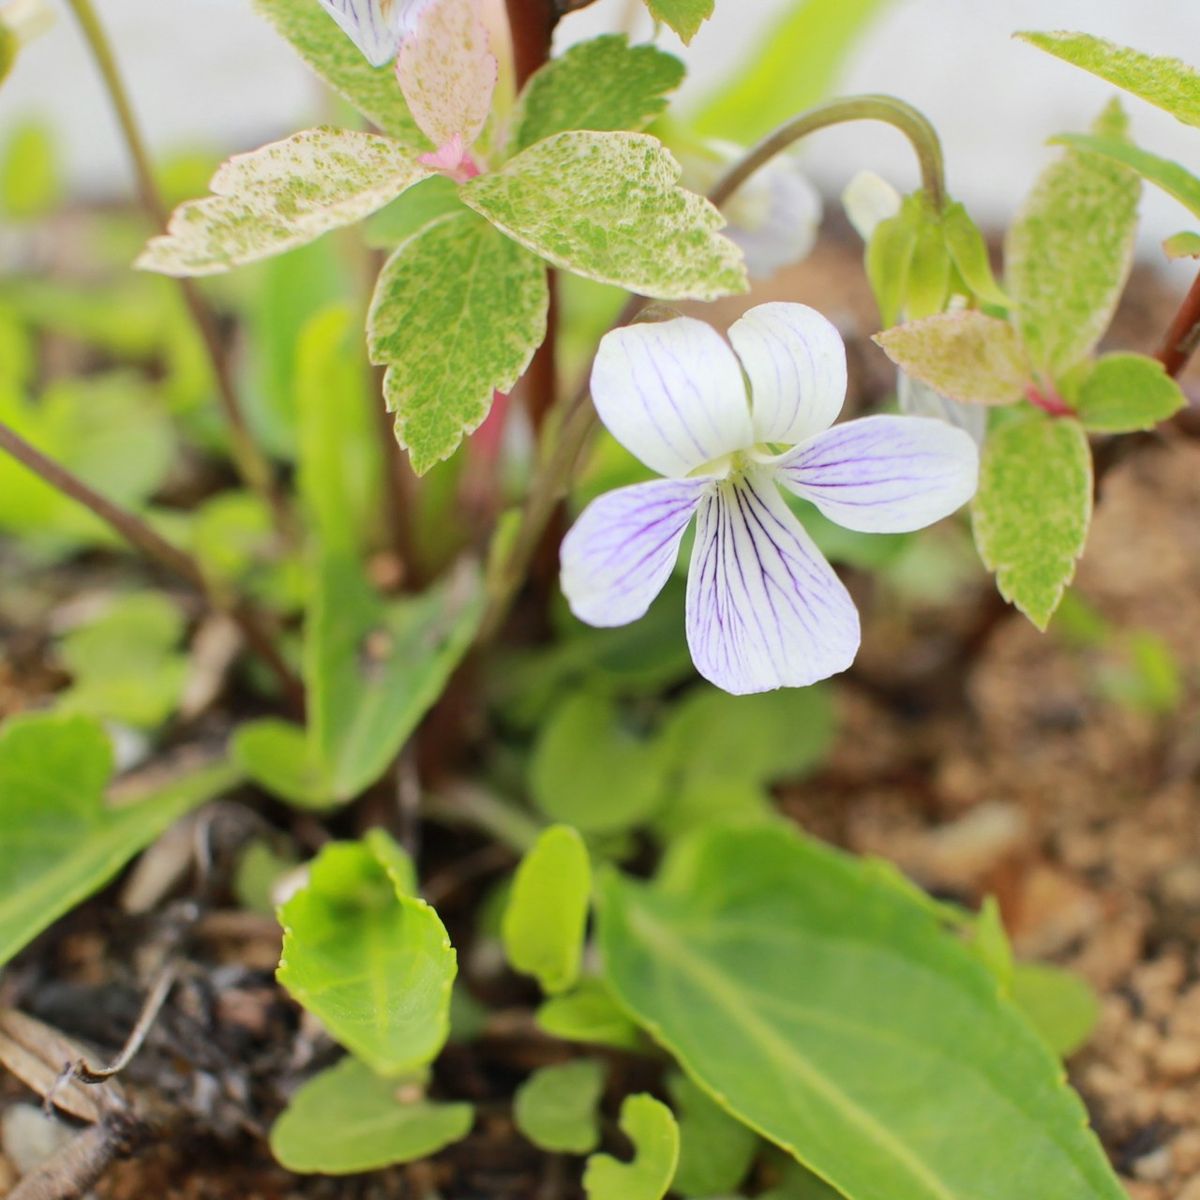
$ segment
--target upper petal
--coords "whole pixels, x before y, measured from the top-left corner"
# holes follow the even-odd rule
[[[561,586],[573,613],[585,623],[602,627],[622,625],[641,617],[665,584],[674,565],[685,530],[705,490],[713,486],[712,480],[702,478],[686,480],[656,480],[616,490],[591,501],[564,539],[561,548]]]
[[[834,325],[809,306],[777,301],[752,308],[729,329],[729,338],[750,382],[755,441],[792,445],[831,425],[840,411],[845,397],[847,381],[845,347]]]
[[[767,278],[783,267],[799,262],[809,254],[816,240],[822,212],[821,196],[806,176],[797,155],[783,154],[774,159],[736,193],[725,207],[730,220],[725,234],[742,248],[751,278]],[[762,194],[758,197],[750,197],[746,205],[738,206],[738,198],[753,188]]]
[[[942,395],[928,385],[900,370],[897,374],[897,395],[898,405],[902,413],[917,416],[931,417],[942,420],[965,431],[973,440],[981,448],[986,436],[988,420],[988,408],[982,405],[961,403]]]
[[[401,20],[412,1],[400,0],[318,0],[373,66],[382,66],[396,56],[405,31]]]
[[[682,317],[662,322],[636,324],[609,332],[600,344],[591,376],[591,394],[601,420],[618,441],[650,468],[666,476],[680,479],[705,463],[750,446],[754,441],[744,379],[733,351],[713,328],[698,320]]]
[[[789,686],[806,686],[848,668],[860,643],[859,616],[846,589],[786,505],[767,473],[761,471],[715,484],[701,501],[687,588],[687,638],[695,665],[705,678],[730,693],[745,694]]]
[[[777,479],[793,492],[813,502],[826,517],[847,528],[865,532],[906,532],[924,527],[956,510],[973,496],[978,482],[979,458],[977,446],[969,434],[941,420],[921,417],[874,416],[848,422],[818,435],[776,460]]]

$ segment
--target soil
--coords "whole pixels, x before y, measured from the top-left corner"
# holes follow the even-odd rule
[[[890,858],[931,891],[972,903],[995,893],[1019,956],[1067,965],[1088,978],[1103,999],[1100,1026],[1067,1066],[1107,1150],[1136,1200],[1200,1200],[1200,602],[1200,444],[1162,438],[1140,448],[1106,478],[1078,584],[1079,596],[1117,630],[1147,630],[1168,644],[1182,677],[1182,702],[1159,714],[1119,701],[1104,684],[1114,668],[1113,647],[1036,631],[1019,617],[1001,619],[980,631],[973,659],[955,658],[991,589],[979,576],[959,581],[950,600],[897,617],[885,597],[852,580],[865,614],[865,644],[855,671],[837,687],[843,723],[834,755],[818,776],[780,792],[781,807],[810,832],[857,851]],[[130,913],[129,877],[41,937],[0,979],[0,999],[98,1047],[97,1060],[116,1052],[134,1021],[155,962],[182,946],[189,964],[124,1081],[132,1090],[152,1085],[160,1123],[131,1156],[108,1169],[95,1193],[104,1200],[443,1196],[451,1200],[535,1200],[578,1195],[576,1167],[535,1151],[514,1133],[506,1106],[513,1086],[530,1068],[563,1055],[528,1024],[529,995],[465,951],[465,970],[483,980],[488,1004],[499,1008],[478,1041],[449,1048],[438,1067],[436,1089],[478,1103],[480,1116],[471,1138],[431,1162],[350,1180],[296,1179],[272,1165],[263,1136],[286,1091],[331,1056],[331,1048],[272,984],[279,935],[270,918],[234,912],[221,879],[232,847],[245,838],[251,810],[280,825],[290,817],[249,793],[194,828],[212,848],[212,872],[195,883],[188,838],[151,851],[152,878]],[[806,264],[776,279],[754,298],[806,300],[835,319],[849,338],[856,402],[873,402],[891,386],[891,371],[867,339],[876,319],[852,242],[835,230]],[[479,839],[427,827],[426,854],[452,927],[506,861]],[[4,634],[7,667],[0,671],[0,712],[35,704],[61,681],[40,656],[38,629]],[[1135,277],[1110,339],[1112,347],[1152,348],[1176,304],[1148,272]],[[0,1084],[8,1148],[10,1114],[37,1098],[10,1076]],[[622,1087],[646,1069],[618,1055],[613,1061]],[[0,1154],[0,1197],[16,1180],[16,1165]],[[63,589],[87,587],[86,563]],[[745,299],[717,310],[730,319],[748,305]],[[1183,382],[1200,393],[1200,369]]]

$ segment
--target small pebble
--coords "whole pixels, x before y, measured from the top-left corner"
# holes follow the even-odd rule
[[[44,1114],[40,1107],[20,1103],[9,1105],[0,1117],[0,1145],[5,1156],[18,1175],[23,1176],[61,1151],[74,1135],[72,1127],[55,1117]]]

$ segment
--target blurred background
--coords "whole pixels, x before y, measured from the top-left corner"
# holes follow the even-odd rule
[[[1052,133],[1085,127],[1112,90],[1106,85],[1011,38],[1018,29],[1080,29],[1154,52],[1200,62],[1200,2],[1185,0],[870,0],[878,14],[853,49],[834,91],[889,91],[924,109],[944,138],[950,186],[985,226],[1006,221],[1051,151],[1043,144]],[[252,10],[250,0],[99,0],[153,146],[161,152],[194,148],[222,154],[255,146],[319,118],[318,87],[292,52]],[[80,195],[106,199],[129,186],[125,159],[97,80],[69,14],[62,8],[56,28],[26,52],[0,98],[0,131],[35,115],[55,128],[68,183]],[[681,96],[686,106],[698,107],[747,58],[798,0],[718,0],[715,15],[687,48],[665,31],[660,42],[686,59],[690,73]],[[887,129],[864,126],[814,138],[807,150],[813,174],[827,195],[837,195],[856,169],[869,165],[906,189],[916,181],[910,152],[899,137]],[[1145,104],[1129,102],[1135,138],[1145,146],[1195,166],[1200,160],[1200,135]],[[562,22],[559,37],[563,43],[609,29],[629,27],[637,37],[649,37],[653,28],[640,0],[601,0]],[[1142,257],[1161,260],[1160,239],[1189,225],[1186,212],[1172,201],[1147,187],[1141,241]],[[1175,268],[1181,281],[1191,274],[1187,263]]]

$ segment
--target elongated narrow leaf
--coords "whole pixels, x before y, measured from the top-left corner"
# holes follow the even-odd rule
[[[708,201],[679,187],[680,167],[655,138],[638,133],[578,131],[555,134],[526,149],[496,171],[475,178],[462,189],[463,201],[513,238],[554,265],[583,276],[661,299],[709,299],[746,290],[746,276],[739,249],[717,232],[726,222]]]
[[[430,174],[402,147],[390,139],[360,132],[318,127],[227,160],[212,179],[210,197],[185,203],[171,217],[167,234],[152,239],[135,264],[142,269],[183,277],[213,274],[305,244],[331,230],[363,219]]]
[[[461,209],[430,222],[396,249],[379,277],[367,327],[372,362],[387,366],[385,393],[389,409],[395,413],[397,438],[409,451],[415,471],[423,472],[452,454],[466,434],[476,430],[488,414],[496,391],[508,392],[524,371],[545,334],[548,294],[543,263],[476,215]]]
[[[656,20],[661,20],[671,27],[685,43],[690,42],[704,22],[713,14],[716,0],[646,0],[647,6]]]
[[[946,246],[959,273],[976,298],[981,302],[1007,308],[1009,303],[1008,297],[1000,288],[993,275],[986,243],[980,231],[962,204],[957,202],[948,205],[942,215],[942,228]]]
[[[518,867],[501,928],[506,954],[515,969],[536,977],[544,992],[555,994],[566,990],[578,980],[590,897],[591,869],[586,845],[576,830],[560,824],[544,831]]]
[[[457,969],[455,952],[434,909],[401,890],[408,880],[396,861],[396,849],[380,830],[358,843],[330,843],[310,866],[309,882],[278,911],[285,937],[277,977],[299,1003],[320,1019],[334,1037],[380,1075],[398,1076],[425,1066],[439,1053],[448,1035],[450,994]]]
[[[1166,110],[1182,122],[1200,127],[1200,73],[1177,58],[1149,55],[1088,34],[1058,31],[1054,32],[1023,32],[1015,35],[1045,51],[1086,70],[1138,97]]]
[[[240,771],[223,763],[199,768],[128,803],[106,803],[104,792],[113,768],[111,743],[98,722],[83,716],[38,715],[11,719],[0,735],[0,965],[67,911],[104,886],[130,859],[185,813],[225,793],[240,781]]]
[[[521,150],[553,134],[570,130],[640,130],[666,108],[666,95],[681,84],[685,70],[680,60],[649,45],[630,46],[625,35],[604,35],[575,45],[534,73],[524,89],[515,121],[514,150]]]
[[[1096,432],[1118,433],[1150,429],[1173,415],[1186,405],[1186,399],[1180,387],[1157,360],[1138,354],[1118,353],[1104,356],[1095,362],[1079,389],[1076,404],[1079,418],[1086,429]]]
[[[1070,368],[1088,354],[1107,327],[1128,276],[1132,258],[1140,183],[1134,171],[1099,155],[1070,150],[1043,172],[1006,237],[1006,284],[1014,303],[1014,319],[1033,367],[1054,376]],[[1107,115],[1100,120],[1107,127],[1111,122]]]
[[[873,338],[889,357],[910,376],[935,389],[939,394],[963,403],[1006,406],[1021,399],[1031,375],[1019,338],[1008,322],[971,310],[936,315],[889,329]]]
[[[1055,143],[1101,155],[1130,168],[1147,181],[1158,187],[1187,207],[1195,215],[1200,216],[1200,179],[1179,164],[1141,149],[1125,139],[1095,134],[1062,134],[1051,140]]]
[[[870,868],[780,826],[741,831],[716,830],[685,844],[670,858],[657,887],[610,875],[604,890],[600,934],[607,976],[628,1009],[704,1088],[741,1119],[797,1157],[851,1200],[1020,1200],[1032,1196],[1079,1200],[1119,1200],[1124,1195],[1055,1059],[963,943],[943,929],[929,907]]]
[[[1075,571],[1076,562],[1084,547],[1091,517],[1093,485],[1091,453],[1084,428],[1074,419],[1052,419],[1039,412],[1033,412],[993,432],[985,443],[978,490],[972,508],[975,543],[986,566],[996,574],[998,590],[1040,629],[1045,629]]]
[[[669,1188],[677,1167],[679,1152],[679,1132],[671,1111],[661,1102],[644,1093],[626,1097],[620,1112],[620,1127],[636,1148],[634,1160],[628,1164],[605,1154],[593,1155],[587,1162],[583,1182],[588,1200],[662,1200]]]
[[[317,0],[252,0],[254,6],[298,52],[312,70],[383,132],[396,139],[415,154],[430,149],[430,144],[417,128],[391,67],[372,68],[350,39],[342,35]]]
[[[291,1172],[335,1175],[354,1174],[425,1158],[466,1136],[474,1119],[470,1104],[439,1104],[420,1099],[405,1099],[402,1085],[374,1074],[366,1065],[349,1056],[307,1082],[293,1097],[270,1131],[270,1146],[277,1160]]]
[[[889,0],[808,0],[799,4],[785,5],[741,67],[728,72],[728,81],[699,109],[694,124],[700,134],[749,145],[798,113],[826,98],[833,90],[858,39],[874,19],[885,9]]]

